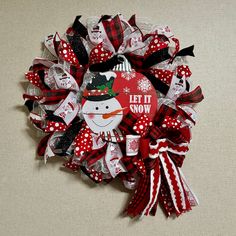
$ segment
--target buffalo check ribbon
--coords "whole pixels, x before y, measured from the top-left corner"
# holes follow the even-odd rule
[[[204,98],[201,87],[199,86],[198,85],[195,89],[188,93],[185,93],[180,96],[176,101],[176,105],[183,104],[197,103],[201,102]]]
[[[189,149],[188,148],[188,143],[175,144],[167,139],[159,139],[154,143],[150,143],[149,155],[149,159],[156,161],[152,169],[148,170],[146,175],[141,178],[139,182],[134,195],[131,201],[126,210],[127,214],[134,217],[138,215],[142,217],[151,214],[155,214],[157,202],[159,201],[164,207],[167,212],[167,216],[174,212],[177,216],[185,212],[191,210],[191,206],[194,206],[198,204],[198,200],[192,191],[186,183],[186,180],[180,170],[175,164],[170,157],[169,153],[173,153],[177,155],[185,155]],[[167,197],[165,196],[169,196],[167,205],[166,201]]]
[[[130,173],[134,174],[138,173],[142,175],[144,174],[143,172],[146,168],[144,162],[149,159],[149,143],[158,139],[163,138],[168,138],[175,143],[189,142],[190,138],[189,127],[181,127],[182,123],[177,118],[179,112],[176,110],[168,106],[163,104],[157,113],[152,121],[145,115],[138,117],[130,111],[129,113],[125,115],[122,121],[119,126],[119,129],[125,134],[137,134],[141,135],[140,144],[140,151],[138,156],[132,157],[124,156],[122,160],[125,164],[126,168]],[[180,167],[182,166],[185,156],[186,155],[178,155],[174,153],[168,153],[176,165]],[[140,170],[140,165],[145,167]],[[148,161],[148,165],[152,165],[152,163]],[[138,165],[134,163],[140,163]]]
[[[149,157],[153,159],[158,158],[159,158],[160,168],[162,168],[163,169],[164,177],[167,181],[168,188],[170,191],[171,198],[177,215],[179,215],[184,212],[191,209],[189,201],[186,195],[186,192],[180,176],[178,168],[176,166],[168,154],[168,152],[175,153],[175,154],[184,155],[187,153],[188,149],[188,143],[175,144],[166,139],[161,139],[156,141],[155,145],[150,144],[150,153]]]
[[[192,191],[184,185],[182,175],[180,175],[179,168],[182,164],[185,156],[188,150],[188,144],[190,140],[188,127],[182,127],[182,122],[178,120],[179,111],[163,104],[155,116],[152,122],[144,116],[138,118],[134,113],[130,112],[125,116],[119,127],[124,133],[137,133],[141,135],[141,143],[150,145],[141,145],[139,156],[131,157],[124,157],[122,160],[129,172],[135,174],[141,174],[139,182],[134,195],[126,210],[127,214],[134,217],[139,215],[143,218],[144,215],[155,214],[157,202],[159,201],[164,207],[168,216],[172,213],[179,215],[184,212],[191,209],[191,205],[188,196],[193,196]],[[138,160],[143,166],[143,172],[133,163],[137,163]],[[192,202],[196,202],[195,198],[192,197]],[[142,130],[139,129],[139,125],[142,125]],[[166,200],[168,197],[168,204],[166,204]]]
[[[123,42],[124,35],[123,34],[123,29],[121,23],[121,21],[119,15],[116,15],[116,16],[110,19],[109,19],[102,21],[103,26],[106,34],[108,38],[115,50],[116,51],[118,51],[119,48]]]

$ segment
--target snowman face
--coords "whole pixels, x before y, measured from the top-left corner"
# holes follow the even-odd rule
[[[87,100],[83,106],[82,111],[84,115],[84,118],[87,124],[91,130],[95,133],[111,131],[117,127],[121,121],[123,116],[123,111],[121,110],[122,108],[120,104],[116,98],[112,98],[104,101],[91,101]]]
[[[71,77],[69,77],[65,74],[59,79],[61,83],[61,86],[68,88],[70,88],[72,85],[70,78]]]
[[[181,77],[173,76],[172,80],[173,82],[172,89],[177,92],[178,91],[177,95],[178,94],[180,95],[185,91],[186,87],[186,81],[185,77]]]

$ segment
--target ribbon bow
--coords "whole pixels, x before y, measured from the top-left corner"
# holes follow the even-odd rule
[[[184,157],[188,149],[188,144],[190,140],[190,134],[189,127],[184,127],[181,121],[176,118],[180,115],[178,111],[163,104],[157,113],[152,122],[145,116],[138,117],[131,112],[126,115],[119,127],[124,133],[132,133],[136,132],[142,136],[140,143],[140,153],[141,157],[134,157],[132,160],[125,156],[122,160],[129,171],[129,173],[136,174],[137,170],[141,175],[136,191],[137,190],[126,210],[129,215],[133,216],[142,215],[155,214],[158,198],[168,215],[174,213],[178,215],[186,211],[191,209],[191,205],[196,205],[197,201],[193,194],[187,185],[183,183],[183,178],[178,168],[182,165]],[[133,164],[138,161],[139,163],[143,163],[145,172],[137,169],[137,165]]]

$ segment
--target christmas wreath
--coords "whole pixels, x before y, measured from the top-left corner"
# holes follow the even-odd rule
[[[80,171],[96,183],[108,183],[117,177],[122,181],[125,187],[134,191],[134,195],[124,211],[131,217],[155,214],[159,202],[167,216],[178,215],[190,210],[193,206],[198,205],[198,200],[187,183],[181,169],[191,138],[191,128],[196,124],[196,116],[195,105],[204,99],[200,86],[192,88],[190,77],[192,73],[187,64],[186,58],[193,55],[193,46],[181,49],[179,42],[168,26],[158,26],[137,21],[134,14],[128,21],[120,14],[114,16],[104,15],[100,18],[94,17],[88,19],[86,25],[80,22],[81,16],[77,16],[74,22],[62,36],[57,33],[47,36],[44,41],[44,49],[42,57],[34,59],[31,67],[25,76],[30,83],[23,97],[29,112],[29,119],[37,129],[46,134],[41,140],[37,149],[37,154],[43,157],[45,162],[53,155],[66,161],[63,166],[73,172]]]

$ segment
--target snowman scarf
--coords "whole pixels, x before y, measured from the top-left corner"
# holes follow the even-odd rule
[[[180,43],[168,26],[159,26],[138,21],[134,14],[128,21],[121,13],[114,16],[106,15],[88,19],[85,25],[80,22],[81,16],[77,16],[73,23],[62,36],[57,33],[47,36],[44,41],[45,48],[41,57],[35,58],[29,70],[25,75],[29,83],[27,90],[23,95],[25,104],[29,111],[29,118],[38,132],[47,134],[41,139],[36,153],[46,162],[54,156],[65,160],[63,167],[71,171],[83,173],[95,183],[108,183],[115,178],[121,180],[126,188],[134,191],[133,197],[126,208],[125,213],[132,217],[152,215],[156,214],[157,207],[159,203],[167,216],[174,215],[178,216],[199,204],[197,198],[189,186],[181,170],[191,139],[191,129],[197,122],[195,106],[204,99],[200,85],[194,88],[190,79],[192,73],[186,61],[187,56],[193,56],[193,46],[180,49]]]

